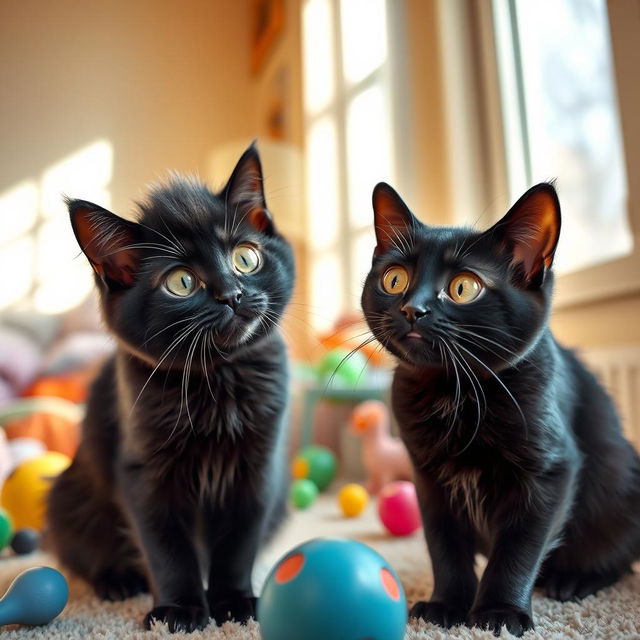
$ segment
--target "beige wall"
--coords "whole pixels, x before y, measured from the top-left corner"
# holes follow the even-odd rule
[[[253,134],[253,109],[249,62],[248,2],[177,0],[158,2],[154,0],[111,0],[107,2],[27,0],[3,4],[0,25],[0,192],[25,178],[38,178],[42,171],[55,162],[99,137],[111,141],[114,149],[114,172],[111,188],[115,210],[126,211],[145,183],[153,181],[167,169],[203,170],[206,155],[216,143]]]

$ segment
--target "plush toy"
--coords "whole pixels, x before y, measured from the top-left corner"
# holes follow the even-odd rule
[[[368,474],[367,491],[373,495],[377,494],[386,484],[395,480],[412,480],[412,471],[409,457],[403,442],[390,436],[390,418],[388,408],[384,403],[374,400],[369,400],[356,406],[351,416],[351,429],[362,437],[362,446],[363,464]]]

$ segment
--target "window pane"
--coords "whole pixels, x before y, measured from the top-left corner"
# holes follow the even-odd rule
[[[113,148],[110,142],[102,140],[97,141],[68,156],[46,170],[42,177],[41,186],[41,210],[45,218],[62,218],[68,222],[68,213],[67,208],[62,198],[63,194],[75,198],[88,200],[108,209],[110,205],[110,194],[108,187],[112,177],[113,163]]]
[[[330,329],[342,311],[342,298],[343,286],[338,255],[333,253],[329,253],[314,258],[312,263],[311,284],[311,324],[317,330],[322,331]]]
[[[24,236],[0,248],[0,310],[5,308],[28,294],[32,286],[34,265],[34,242],[32,238]]]
[[[360,300],[365,279],[371,268],[373,252],[376,244],[374,231],[372,226],[361,232],[354,238],[351,247],[351,293],[349,303],[349,307],[353,309],[360,309]]]
[[[556,261],[557,270],[567,272],[629,253],[632,246],[626,212],[627,186],[622,142],[613,75],[606,0],[516,0],[516,12],[521,58],[521,70],[526,119],[525,139],[529,149],[530,183],[556,177],[563,211],[563,231]]]
[[[381,85],[377,84],[372,87],[356,95],[349,105],[347,113],[347,139],[349,212],[352,225],[361,227],[372,223],[373,217],[371,201],[372,190],[376,183],[383,181],[393,182],[392,171],[390,122],[387,111],[384,92]]]
[[[0,195],[0,244],[7,243],[29,230],[35,224],[38,204],[38,190],[35,181],[26,180]]]
[[[344,74],[348,82],[354,83],[363,79],[383,63],[387,56],[387,34],[385,0],[341,0],[340,7]]]
[[[303,39],[304,91],[305,106],[308,113],[314,113],[326,106],[333,97],[335,89],[334,66],[334,49],[332,3],[328,0],[308,0],[303,9]]]
[[[324,118],[310,127],[307,134],[307,152],[306,173],[307,195],[307,209],[309,216],[309,238],[313,248],[326,248],[337,241],[339,219],[336,135],[335,125],[330,118]]]

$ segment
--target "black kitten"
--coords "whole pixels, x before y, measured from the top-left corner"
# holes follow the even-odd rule
[[[219,624],[227,619],[246,621],[256,610],[250,575],[259,546],[284,517],[287,480],[284,419],[287,393],[287,356],[276,326],[292,293],[294,270],[291,247],[277,232],[265,204],[259,155],[253,145],[244,153],[225,188],[216,195],[198,182],[178,177],[151,191],[148,201],[140,206],[139,222],[129,222],[87,201],[68,200],[74,234],[95,271],[104,319],[117,340],[117,351],[94,383],[89,400],[82,442],[71,467],[57,480],[50,495],[48,513],[51,539],[63,563],[91,583],[101,597],[120,600],[151,588],[155,605],[144,621],[148,628],[154,619],[167,622],[171,631],[203,628],[212,616]]]
[[[544,183],[530,189],[497,224],[484,233],[462,228],[433,228],[418,222],[392,187],[380,183],[373,194],[377,245],[361,301],[371,331],[399,360],[392,388],[393,409],[412,460],[435,583],[431,602],[417,602],[410,614],[447,627],[466,622],[499,632],[503,624],[516,636],[533,627],[530,598],[535,584],[545,588],[548,595],[561,600],[581,598],[611,584],[630,570],[630,563],[640,555],[640,459],[623,436],[610,398],[572,353],[558,345],[547,326],[553,284],[552,263],[560,229],[560,208],[554,187]],[[474,553],[485,553],[489,560],[479,585],[474,572]]]

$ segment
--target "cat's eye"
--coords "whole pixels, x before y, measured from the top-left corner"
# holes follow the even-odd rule
[[[195,291],[197,284],[197,280],[193,273],[183,268],[176,268],[169,273],[165,281],[165,286],[168,291],[176,296],[185,297],[190,295]]]
[[[250,245],[240,245],[235,247],[232,253],[232,260],[234,268],[239,272],[245,274],[251,273],[257,270],[260,265],[260,255],[257,249]]]
[[[465,304],[474,301],[480,294],[483,288],[483,284],[479,277],[472,273],[466,272],[456,275],[451,281],[448,290],[449,295],[453,301],[459,304]]]
[[[409,276],[408,272],[404,267],[398,266],[393,266],[386,270],[382,279],[382,285],[385,291],[390,294],[398,294],[402,293],[407,289],[409,282]]]

